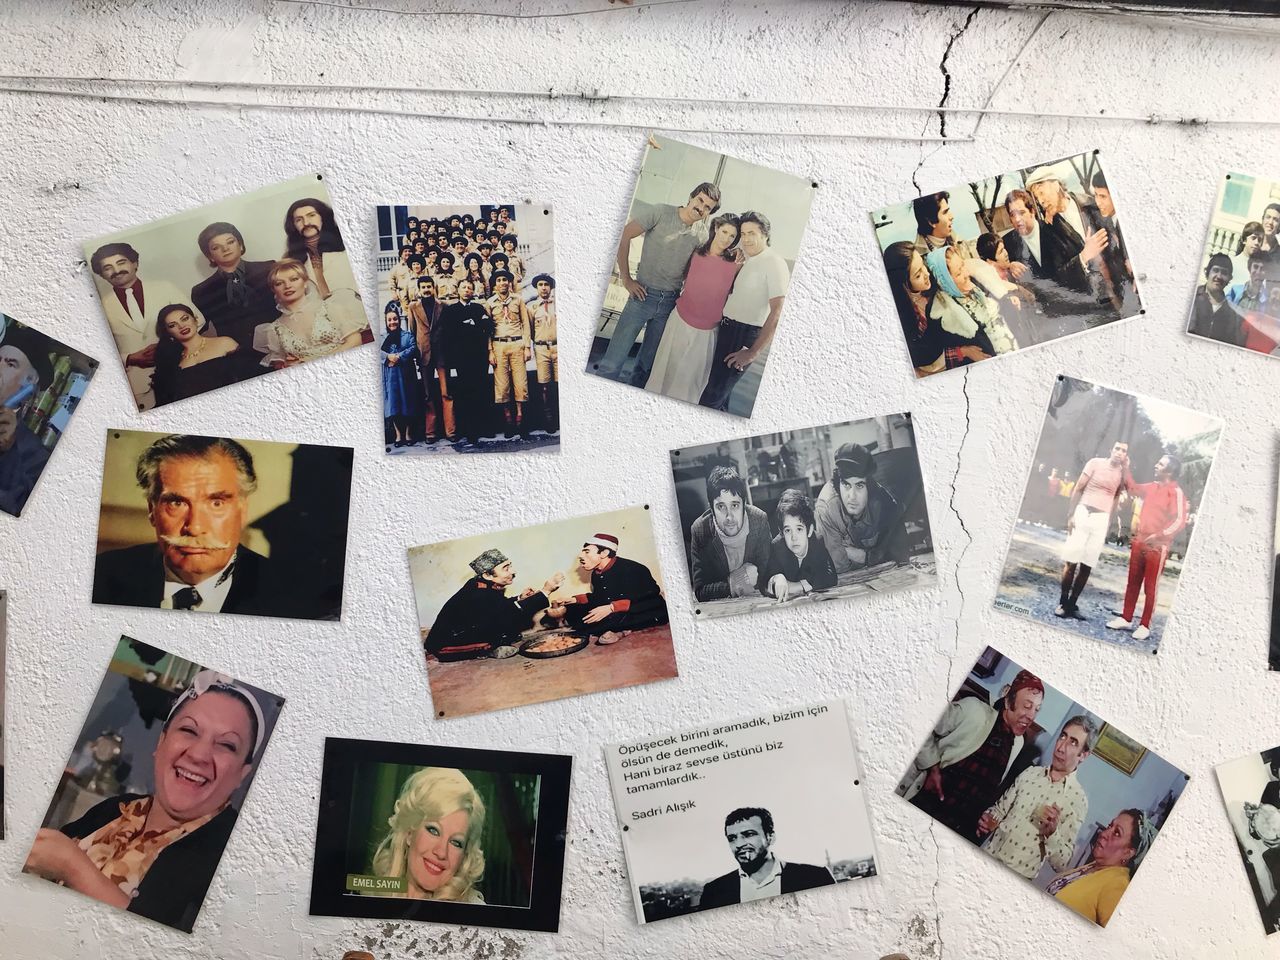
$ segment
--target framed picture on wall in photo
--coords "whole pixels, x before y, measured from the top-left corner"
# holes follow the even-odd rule
[[[105,903],[188,933],[192,932],[285,701],[282,697],[135,639],[121,636],[65,767],[22,870]]]
[[[785,310],[785,302],[818,183],[808,179],[655,135],[648,142],[618,248],[587,365],[588,373],[745,418],[752,414],[774,338]]]
[[[1189,775],[1114,727],[1033,672],[988,648],[963,681],[904,774],[895,792],[921,811],[1093,923],[1106,927],[1189,781]],[[982,664],[997,663],[994,673]]]
[[[682,448],[671,452],[673,479],[697,617],[715,617],[853,596],[867,596],[936,583],[932,533],[911,415],[903,413]]]
[[[310,905],[310,915],[395,919],[554,932],[558,930],[572,763],[570,756],[329,738],[325,742]]]
[[[916,377],[924,377],[1088,331],[1139,314],[1142,308],[1135,273],[1121,227],[1121,216],[1099,151],[1094,150],[960,184],[870,212],[893,299]]]
[[[477,204],[387,204],[377,208],[376,270],[381,311],[378,329],[386,451],[391,454],[514,452],[559,447],[558,350],[552,208],[548,204],[518,203]]]
[[[1222,420],[1152,397],[1118,390],[1061,375],[1055,379],[994,600],[995,608],[1076,634],[1154,653],[1164,638],[1222,431]]]
[[[143,411],[356,347],[373,340],[356,280],[323,174],[309,174],[87,242],[83,248],[137,408]]]

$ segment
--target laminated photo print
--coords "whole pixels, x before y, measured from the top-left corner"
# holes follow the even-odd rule
[[[107,436],[91,601],[98,604],[313,620],[339,620],[343,595],[353,450],[341,447],[109,429]]]
[[[717,617],[853,596],[865,596],[936,583],[933,542],[911,415],[904,413],[682,448],[671,452],[673,479],[697,617]]]
[[[284,703],[283,698],[143,642],[121,636],[22,870],[108,904],[188,933],[192,931]]]
[[[1222,420],[1166,402],[1059,375],[1054,384],[995,597],[996,608],[1082,635],[1154,653],[1163,639],[1222,430]]]
[[[874,843],[854,739],[845,702],[834,700],[761,713],[748,718],[605,747],[605,754],[638,922],[645,923],[870,877],[877,873]]]
[[[572,760],[570,756],[326,738],[310,904],[310,915],[393,919],[556,932],[559,920]]]
[[[1274,357],[1280,340],[1280,293],[1273,293],[1280,275],[1280,181],[1236,172],[1226,174],[1219,188],[1206,239],[1187,326],[1189,334]]]
[[[1251,891],[1254,897],[1267,936],[1280,931],[1280,782],[1280,746],[1218,765],[1215,770],[1228,817]]]
[[[4,791],[4,739],[6,718],[5,709],[7,625],[7,592],[0,589],[0,841],[5,838]]]
[[[1097,149],[937,191],[871,213],[893,299],[916,377],[923,377],[1097,328],[1141,313],[1141,304],[1117,206]]]
[[[0,313],[0,512],[20,516],[87,389],[99,362],[20,321]]]
[[[774,338],[778,331],[817,182],[658,136],[650,136],[617,251],[586,371],[655,393],[743,417],[751,416]]]
[[[84,251],[138,411],[143,411],[360,346],[374,339],[323,175],[311,174],[86,242]]]
[[[409,563],[435,717],[461,716],[668,679],[678,675],[662,577],[647,506],[467,537],[409,549]]]
[[[987,646],[966,676],[897,786],[897,794],[1092,923],[1106,927],[1189,780],[1189,776],[1039,677]]]
[[[1280,671],[1280,513],[1277,514],[1275,530],[1273,574],[1271,606],[1270,635],[1268,657],[1269,668],[1274,671]],[[1280,482],[1278,482],[1277,497],[1277,505],[1280,509]]]
[[[520,451],[559,447],[557,307],[551,206],[528,203],[424,204],[377,206],[376,268],[381,314],[375,338],[379,346],[386,452],[390,454],[435,454]]]

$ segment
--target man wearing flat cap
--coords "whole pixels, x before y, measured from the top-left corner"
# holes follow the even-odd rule
[[[974,844],[981,842],[976,829],[983,813],[996,802],[1017,777],[1034,763],[1036,756],[1034,722],[1044,698],[1044,686],[1040,678],[1022,669],[1001,693],[994,706],[985,697],[964,692],[948,706],[897,788],[897,793]]]
[[[17,407],[21,406],[21,401],[14,399],[13,409],[6,403],[31,387],[36,395],[51,383],[52,373],[48,357],[48,347],[44,337],[11,321],[0,342],[0,511],[19,516],[49,458],[49,453],[38,438],[19,420]]]
[[[485,657],[504,658],[513,655],[521,632],[532,627],[534,615],[550,606],[549,596],[565,581],[562,573],[556,573],[545,582],[539,592],[529,587],[517,597],[507,597],[506,590],[515,580],[516,572],[510,559],[497,549],[487,549],[469,563],[474,575],[442,607],[424,641],[425,651],[443,662]]]
[[[1114,218],[1104,218],[1096,201],[1085,193],[1076,194],[1066,189],[1065,175],[1052,165],[1037,168],[1027,178],[1027,187],[1042,210],[1044,221],[1058,229],[1074,245],[1078,240],[1081,248],[1080,258],[1088,273],[1089,283],[1097,301],[1120,311],[1123,304],[1123,284],[1131,279],[1126,275],[1123,254],[1119,260],[1113,259],[1121,244],[1113,244]],[[1105,181],[1101,181],[1108,197]],[[1109,221],[1112,225],[1109,231],[1106,225]]]
[[[891,494],[875,480],[876,462],[867,447],[854,443],[845,443],[837,449],[832,478],[822,487],[815,504],[815,519],[818,533],[833,561],[837,574],[854,571],[888,561],[904,563],[910,555],[902,508]]]
[[[632,631],[668,623],[668,613],[661,589],[646,565],[618,556],[619,540],[612,534],[598,533],[584,542],[578,556],[578,564],[591,575],[591,593],[578,595],[552,608],[549,615],[565,618],[581,635],[595,637],[598,644],[605,645],[616,643]]]

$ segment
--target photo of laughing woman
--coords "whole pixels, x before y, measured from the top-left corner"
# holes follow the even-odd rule
[[[224,675],[129,638],[122,638],[23,869],[111,905],[190,933],[202,905],[284,700]]]

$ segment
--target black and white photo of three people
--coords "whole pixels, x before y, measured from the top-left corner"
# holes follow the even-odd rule
[[[988,646],[968,673],[900,781],[896,792],[916,807],[1095,924],[1106,927],[1190,777],[1034,674]]]
[[[360,346],[373,340],[357,283],[322,174],[310,174],[160,220],[145,226],[119,231],[86,243],[85,254],[137,408],[143,411]]]
[[[791,175],[654,135],[648,142],[619,245],[586,371],[653,392],[743,417],[751,416],[784,305],[817,184],[806,178]]]
[[[915,376],[923,377],[1082,332],[1138,314],[1141,308],[1133,265],[1122,233],[1120,216],[1097,150],[928,193],[913,200],[874,210],[871,215]]]
[[[862,595],[933,583],[935,578],[932,537],[911,415],[903,413],[672,450],[671,459],[678,508],[695,602],[695,616],[713,617],[777,607],[782,603]]]

